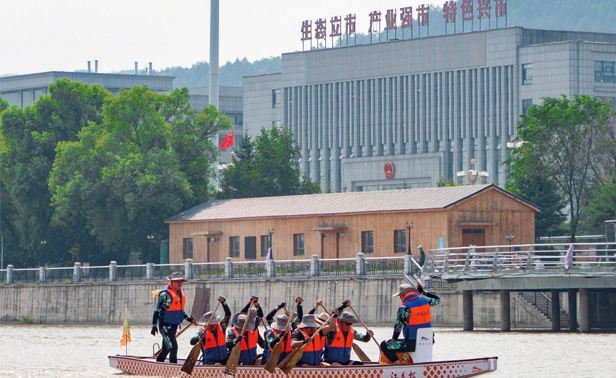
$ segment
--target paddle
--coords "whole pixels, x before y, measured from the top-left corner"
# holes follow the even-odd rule
[[[177,333],[176,338],[177,338],[189,328],[192,324],[193,323],[189,323],[186,327],[184,327],[181,331]],[[162,349],[161,347],[156,353],[154,353],[153,357],[156,357],[161,353]]]
[[[206,333],[207,333],[207,328],[215,317],[216,312],[221,302],[219,300],[205,328],[205,330],[202,336],[199,340],[197,344],[194,345],[184,363],[181,370],[189,375],[191,374],[198,359],[202,350],[202,343]]]
[[[362,362],[372,362],[371,360],[365,353],[361,348],[360,346],[355,343],[353,343],[352,347],[354,352],[359,358]],[[327,309],[321,304],[320,306],[322,307],[324,311],[329,313]]]
[[[370,330],[368,328],[363,321],[356,312],[351,305],[347,306],[351,309],[354,314],[365,328],[367,332],[368,331]],[[380,351],[380,346],[379,344],[374,337],[374,335],[372,335],[372,338],[379,349]]]
[[[241,351],[241,340],[233,348],[228,358],[225,370],[225,374],[235,376],[240,355]],[[252,301],[247,312],[245,321],[244,322],[240,336],[243,336],[247,325],[249,322],[249,318],[254,304]]]
[[[281,349],[282,339],[274,345],[270,354],[269,358],[264,367],[270,373],[274,374],[276,366],[281,353]],[[285,327],[285,332],[288,332],[289,326],[292,322],[291,316],[285,307],[285,311],[288,315],[288,321]],[[292,313],[294,313],[299,303],[296,301]]]
[[[320,326],[313,335],[308,338],[306,343],[304,343],[301,347],[296,349],[287,356],[278,366],[287,376],[292,369],[302,357],[305,346],[325,327],[327,326],[334,317],[330,315],[329,319]]]

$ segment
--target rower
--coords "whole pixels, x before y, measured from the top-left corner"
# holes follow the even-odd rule
[[[202,344],[202,365],[225,365],[229,356],[229,352],[226,346],[226,341],[225,332],[231,316],[231,312],[225,301],[225,297],[219,296],[218,300],[221,304],[225,313],[225,317],[221,319],[219,315],[215,314],[211,311],[204,314],[199,321],[199,324],[203,326],[199,332],[190,341],[190,345],[196,345],[203,337]]]
[[[257,345],[264,347],[264,341],[258,331],[256,326],[257,310],[252,308],[249,316],[244,313],[235,314],[231,322],[233,327],[227,331],[226,345],[229,350],[232,350],[235,345],[240,343],[240,356],[238,362],[241,365],[255,365],[257,361]],[[246,321],[248,322],[243,336],[241,333],[243,326]]]
[[[354,315],[348,312],[342,312],[340,316],[337,318],[335,332],[328,333],[326,337],[325,348],[323,360],[332,365],[364,365],[359,361],[355,361],[351,360],[351,351],[353,347],[353,343],[354,339],[364,342],[370,341],[373,333],[370,329],[366,334],[362,334],[353,329],[352,324],[359,322]]]
[[[293,332],[291,338],[291,346],[295,349],[299,348],[306,343],[302,356],[297,363],[298,366],[329,366],[329,364],[322,362],[323,351],[325,344],[325,336],[335,328],[335,322],[332,322],[328,325],[320,330],[318,334],[315,334],[319,327],[315,321],[315,317],[313,314],[309,314],[303,317],[302,323],[298,324],[298,329]],[[337,317],[340,312],[336,309],[332,315],[332,316]],[[314,336],[310,342],[310,337],[314,335]]]

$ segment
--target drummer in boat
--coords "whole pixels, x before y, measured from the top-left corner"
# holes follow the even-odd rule
[[[345,311],[340,314],[336,321],[336,326],[334,331],[327,334],[324,349],[323,361],[334,366],[347,365],[363,365],[363,362],[351,360],[351,352],[354,340],[358,340],[364,342],[369,342],[374,333],[369,329],[366,334],[359,333],[358,331],[353,329],[352,324],[357,323],[358,319],[351,313]],[[351,300],[346,300],[341,307],[347,307],[351,305]],[[319,325],[319,320],[323,319],[322,315],[328,316],[323,312],[316,321]]]
[[[182,290],[184,282],[188,282],[181,272],[174,272],[170,276],[166,277],[169,282],[166,288],[158,292],[157,297],[157,301],[152,322],[151,334],[155,337],[159,330],[163,338],[162,343],[162,350],[158,355],[156,360],[159,362],[164,362],[168,354],[170,363],[177,363],[178,344],[176,338],[177,329],[184,319],[196,325],[195,319],[191,316],[189,317],[184,311],[186,302],[186,298]]]
[[[415,351],[417,332],[418,328],[431,328],[431,311],[430,307],[440,304],[440,298],[436,295],[428,292],[424,290],[420,283],[415,287],[408,284],[402,284],[394,297],[399,296],[401,300],[401,304],[398,310],[392,339],[381,342],[381,351],[384,355],[391,363],[396,364],[402,363],[398,359],[397,353]],[[398,339],[402,331],[404,339]]]
[[[225,365],[229,356],[229,352],[226,345],[226,338],[225,334],[227,326],[231,317],[231,312],[227,304],[225,296],[219,296],[218,300],[222,306],[225,316],[221,319],[219,315],[215,314],[211,311],[204,314],[200,319],[199,324],[204,326],[199,331],[190,341],[190,345],[196,345],[201,339],[202,355],[202,365]]]
[[[242,313],[235,314],[231,322],[233,326],[227,332],[226,343],[227,349],[232,350],[240,342],[240,356],[238,362],[239,365],[255,365],[260,364],[257,360],[257,344],[262,348],[266,345],[258,330],[256,321],[258,310],[252,307],[250,314]],[[248,322],[245,328],[243,336],[242,331],[245,322]],[[253,301],[257,304],[257,298]]]

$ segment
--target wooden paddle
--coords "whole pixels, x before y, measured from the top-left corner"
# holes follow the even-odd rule
[[[193,323],[189,323],[186,327],[184,327],[181,331],[177,333],[176,338],[178,337],[188,329],[192,324]],[[156,353],[154,353],[153,357],[156,357],[161,353],[162,349],[161,347]]]
[[[281,353],[281,349],[282,339],[277,343],[275,344],[269,357],[264,367],[270,373],[274,374],[276,366]],[[289,318],[284,330],[286,333],[289,329],[289,326],[292,322],[291,316],[288,311],[284,307],[286,314],[287,312]],[[299,303],[296,301],[292,313],[294,313]]]
[[[240,355],[241,351],[241,340],[233,348],[228,358],[225,370],[225,374],[235,376]],[[254,304],[252,301],[247,312],[245,321],[244,322],[240,336],[243,336],[247,325],[249,322],[250,315]]]
[[[213,319],[215,318],[216,312],[221,302],[219,300],[205,328],[205,330],[202,336],[199,340],[197,344],[193,346],[181,369],[181,370],[189,375],[191,374],[198,359],[202,350],[202,343],[205,336],[207,332],[207,328],[210,324]]]
[[[325,327],[327,326],[334,317],[330,315],[329,319],[320,326],[313,335],[308,338],[306,343],[304,343],[301,347],[296,349],[287,356],[278,366],[287,376],[292,369],[302,357],[305,346]]]
[[[365,353],[361,348],[360,346],[355,343],[353,343],[352,347],[354,352],[359,358],[362,362],[372,362],[371,360]],[[325,312],[329,313],[327,309],[321,303],[321,306]]]
[[[365,328],[367,332],[368,331],[370,330],[368,328],[363,321],[356,312],[353,308],[353,307],[349,305],[348,307],[351,309],[354,314]],[[375,343],[379,349],[380,351],[380,345],[376,340],[373,334],[372,338]]]

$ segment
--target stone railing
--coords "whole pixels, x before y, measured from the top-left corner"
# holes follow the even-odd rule
[[[29,284],[58,283],[146,281],[161,280],[173,272],[182,271],[188,280],[217,280],[302,277],[333,276],[415,275],[421,275],[421,269],[411,255],[396,257],[368,258],[362,253],[358,253],[356,258],[334,259],[319,259],[317,255],[312,255],[311,260],[283,260],[247,261],[235,262],[229,257],[222,263],[195,263],[189,258],[182,264],[160,264],[148,263],[141,265],[119,265],[114,260],[107,266],[82,266],[81,262],[76,262],[73,267],[15,269],[13,265],[8,265],[6,269],[0,270],[0,283],[10,284],[19,283]]]

